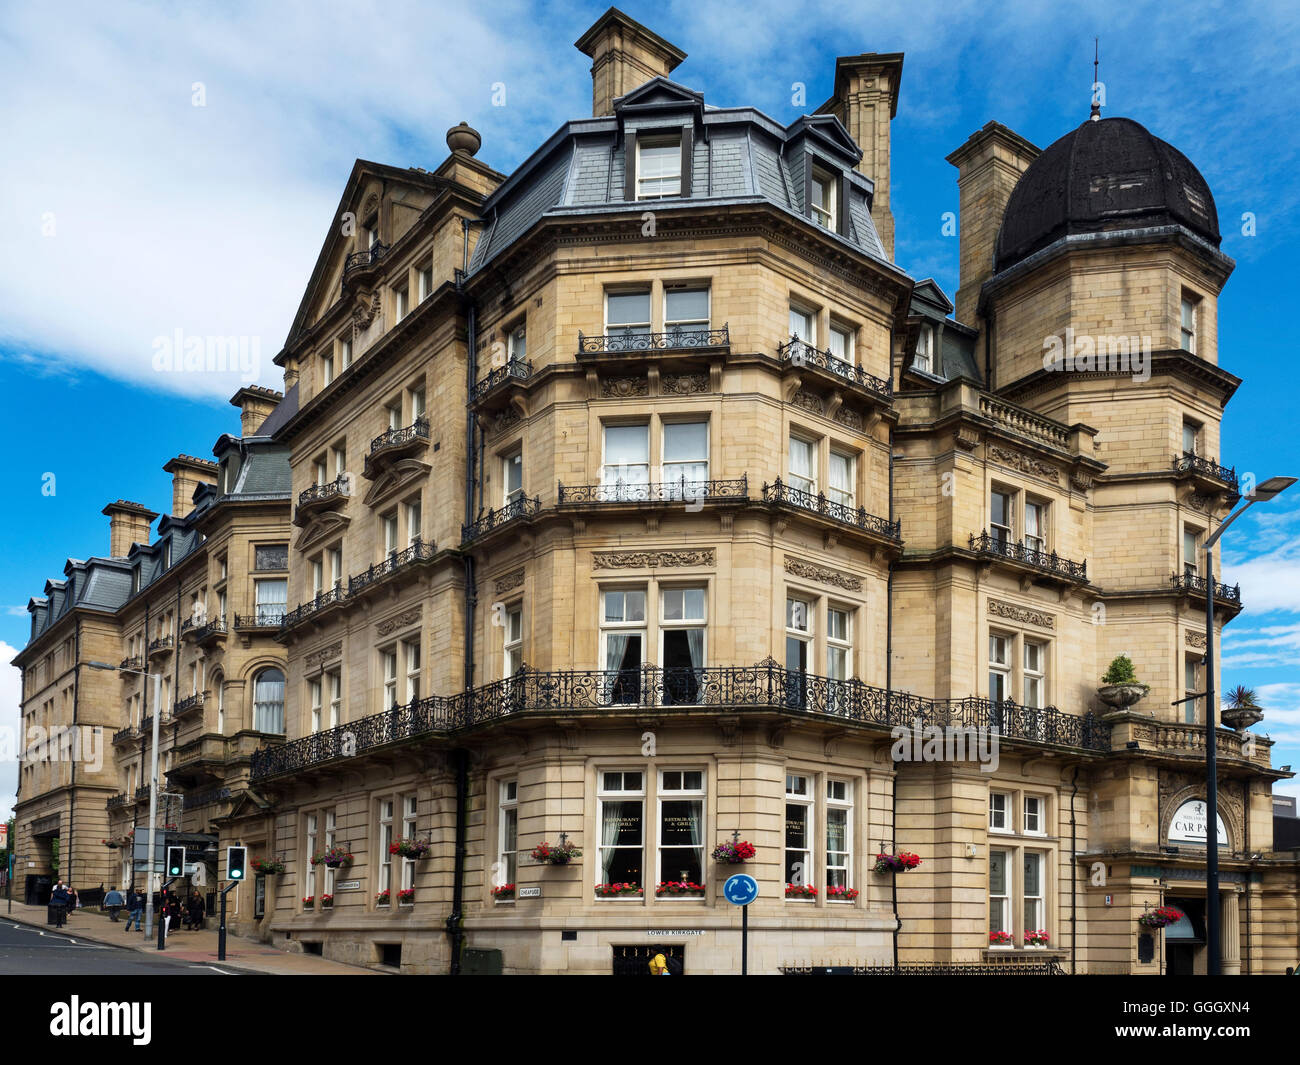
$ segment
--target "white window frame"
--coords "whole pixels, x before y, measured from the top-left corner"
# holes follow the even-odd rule
[[[850,451],[832,447],[829,453],[827,499],[849,509],[856,509],[857,455]],[[847,466],[847,489],[834,485],[835,459],[844,460]]]
[[[705,819],[707,811],[707,780],[706,771],[703,767],[689,766],[673,766],[658,769],[656,776],[656,872],[655,881],[679,880],[681,869],[665,868],[663,853],[666,849],[681,850],[688,848],[677,846],[665,846],[664,841],[663,803],[666,797],[668,801],[684,801],[697,803],[701,841],[698,846],[700,875],[698,883],[707,884],[708,870],[705,855],[707,837]],[[664,779],[668,773],[681,773],[681,788],[669,789]],[[686,788],[686,773],[700,773],[699,788]]]
[[[524,496],[523,479],[522,444],[502,456],[502,506],[507,506]],[[511,488],[511,473],[517,470],[518,474],[518,487]]]
[[[648,611],[651,592],[647,584],[603,586],[599,589],[598,602],[600,633],[599,661],[608,689],[603,695],[610,700],[614,698],[616,686],[623,683],[622,673],[610,664],[609,636],[616,634],[639,637],[641,650],[637,670],[644,668],[648,655],[649,620]],[[608,598],[612,595],[623,595],[622,620],[607,620],[609,610]],[[642,606],[640,619],[627,619],[629,614],[627,596],[640,593]],[[639,678],[635,683],[639,691]]]
[[[792,302],[789,306],[789,331],[792,338],[801,341],[811,348],[817,348],[817,312]]]
[[[399,643],[403,658],[406,704],[420,699],[422,664],[421,645],[418,636],[404,639]]]
[[[657,133],[637,137],[635,155],[636,176],[634,189],[637,201],[676,198],[682,196],[682,135],[680,131],[676,133]],[[671,166],[657,167],[647,167],[643,161],[645,151],[655,152],[664,149],[673,150],[661,156],[649,156],[651,163],[655,159],[676,160],[676,171]],[[675,173],[676,187],[671,186]]]
[[[402,838],[413,840],[417,839],[418,813],[418,794],[407,794],[402,797]],[[414,888],[415,884],[416,860],[409,857],[403,856],[401,875],[401,890]]]
[[[322,678],[311,678],[308,682],[310,713],[310,730],[313,734],[322,731]]]
[[[702,490],[701,485],[709,480],[710,450],[709,419],[693,419],[688,421],[661,421],[661,458],[669,453],[669,430],[676,430],[686,426],[702,426],[704,431],[703,438],[704,448],[703,455],[688,459],[678,459],[660,462],[660,480],[665,486],[665,495],[671,499],[692,498],[699,495]],[[696,486],[683,489],[679,482],[683,482],[688,486]]]
[[[652,294],[650,287],[621,290],[606,290],[604,294],[605,332],[607,336],[631,336],[649,334],[651,330]],[[609,315],[611,297],[635,296],[644,296],[646,309],[646,317],[644,321],[620,323],[611,323]]]
[[[1024,514],[1025,528],[1024,543],[1027,548],[1044,553],[1048,552],[1050,506],[1048,502],[1035,499],[1026,498],[1024,505]]]
[[[523,643],[522,602],[518,601],[505,607],[503,631],[503,679],[509,679],[514,675],[523,663],[522,652]]]
[[[336,668],[325,673],[328,685],[329,703],[329,709],[328,726],[332,729],[338,726],[341,722],[342,684],[342,677],[341,668]]]
[[[1013,490],[995,487],[990,490],[989,499],[989,526],[991,534],[994,540],[1000,540],[1005,543],[1012,543],[1016,541],[1016,509],[1017,493]],[[994,500],[997,496],[1006,500],[1005,517],[1005,524],[994,521]],[[1000,537],[998,533],[1005,534]]]
[[[608,423],[602,425],[602,461],[601,474],[602,498],[615,501],[646,499],[650,480],[650,426],[648,421],[633,423]],[[611,463],[607,461],[610,430],[618,430],[639,428],[644,434],[644,462],[626,463]]]
[[[398,680],[398,657],[397,646],[394,644],[381,650],[382,704],[380,708],[381,712],[391,710],[393,706],[397,704]]]
[[[990,631],[989,636],[988,669],[988,698],[996,703],[1014,699],[1014,658],[1016,639],[1014,634],[1002,632]],[[995,693],[994,675],[1003,677],[1003,692],[999,695]],[[1005,652],[1001,657],[995,656],[995,650],[998,646]]]
[[[1014,834],[1014,792],[991,791],[989,805],[988,832]]]
[[[816,609],[816,601],[802,593],[788,591],[786,599],[785,620],[786,650],[786,670],[796,669],[789,661],[789,642],[794,639],[804,645],[805,668],[798,671],[806,674],[815,670],[815,631],[814,616]],[[798,625],[798,609],[799,605],[803,607],[806,626],[801,629]]]
[[[838,182],[843,179],[828,168],[810,160],[812,170],[810,183],[809,216],[816,225],[831,232],[837,232],[838,218]],[[824,189],[824,201],[820,204],[813,201],[814,188],[819,185]]]
[[[913,363],[914,368],[927,373],[933,373],[933,362],[934,330],[932,324],[922,323],[919,328],[916,348]]]
[[[606,802],[640,802],[640,842],[638,846],[624,845],[606,845],[602,842],[598,842],[593,884],[604,883],[605,852],[609,850],[634,850],[639,853],[642,876],[641,888],[644,895],[648,888],[652,891],[654,886],[645,884],[646,847],[647,839],[646,805],[648,773],[642,769],[633,770],[614,767],[598,767],[597,772],[597,839],[601,838],[604,820],[604,806]],[[625,788],[627,773],[637,773],[641,782],[639,790]],[[607,774],[619,773],[619,789],[607,788]],[[612,901],[626,901],[637,896],[626,896],[621,899],[617,897],[597,898],[597,902]]]
[[[783,841],[783,876],[792,870],[793,865],[801,864],[803,868],[803,885],[816,887],[813,876],[815,872],[816,804],[815,778],[811,774],[800,772],[787,772],[786,777]],[[804,847],[792,847],[789,832],[789,809],[792,805],[805,808]],[[801,793],[793,785],[802,780],[804,789]],[[784,880],[785,884],[795,884],[797,879]],[[786,901],[808,901],[801,898]]]
[[[854,611],[852,607],[842,604],[828,603],[826,625],[826,676],[832,680],[847,681],[854,678],[853,643]],[[839,615],[844,618],[843,635],[836,635],[836,626],[832,624],[832,615]],[[838,670],[842,675],[837,675],[837,668],[831,665],[835,654],[842,656],[842,662]]]
[[[1015,863],[1019,850],[1011,847],[994,847],[989,850],[989,871],[986,879],[989,917],[988,932],[1005,931],[1013,937],[1013,945],[1016,937],[1014,905],[1015,881]],[[1002,894],[994,894],[992,879],[992,863],[995,852],[1003,855],[1004,882]],[[1002,927],[994,928],[994,920],[993,916],[994,900],[1000,900],[1003,913]]]
[[[1023,848],[1020,853],[1021,877],[1021,918],[1022,932],[1047,928],[1046,909],[1046,888],[1047,866],[1046,855],[1042,852]],[[1037,868],[1037,894],[1029,895],[1029,879],[1026,868],[1030,860],[1035,861]],[[1030,920],[1028,911],[1032,905],[1037,911],[1034,920]]]
[[[711,285],[683,284],[672,286],[665,286],[663,294],[663,310],[664,332],[673,334],[685,332],[706,332],[710,329],[712,312]],[[706,297],[706,314],[704,318],[671,318],[669,312],[669,300],[673,295],[703,292]]]
[[[791,489],[816,497],[818,493],[819,442],[791,431],[788,438],[787,455],[787,483]],[[795,472],[795,443],[803,445],[807,448],[809,461],[807,474]]]
[[[1197,354],[1197,321],[1200,301],[1183,293],[1180,302],[1180,349],[1192,354]]]
[[[517,884],[518,854],[518,780],[502,780],[499,785],[498,824],[498,870],[504,874],[503,884]],[[513,903],[514,899],[498,899],[498,901]],[[492,887],[501,886],[493,883]]]
[[[1021,799],[1022,821],[1022,834],[1026,835],[1047,836],[1046,816],[1047,810],[1047,801],[1044,796],[1032,794],[1022,794]]]
[[[312,896],[315,903],[316,868],[310,863],[316,852],[316,846],[318,835],[318,814],[313,812],[306,814],[304,834],[306,846],[306,856],[303,867],[304,871],[305,890],[302,896]]]
[[[827,900],[831,901],[829,891],[832,886],[841,886],[847,889],[853,889],[854,819],[853,782],[844,778],[827,777],[825,792],[826,798],[825,865],[824,888]],[[844,851],[832,851],[830,834],[831,824],[831,811],[844,811]],[[842,861],[832,862],[833,856],[840,856]],[[842,789],[842,796],[836,796],[837,789]],[[832,879],[839,879],[840,883],[832,884]],[[852,900],[841,899],[833,901],[848,902]]]
[[[1035,709],[1044,709],[1048,704],[1048,661],[1049,643],[1025,638],[1021,640],[1023,672],[1022,677],[1022,704]],[[1037,650],[1038,668],[1030,668],[1031,650]],[[1036,690],[1035,694],[1030,693]]]
[[[379,799],[378,868],[378,881],[377,892],[390,891],[390,904],[396,905],[394,884],[392,874],[392,856],[388,850],[394,841],[394,821],[395,803],[392,798]]]
[[[334,809],[325,811],[325,837],[324,842],[326,851],[330,849],[336,844],[337,815]],[[336,870],[328,865],[325,870],[323,894],[333,894],[336,876]]]

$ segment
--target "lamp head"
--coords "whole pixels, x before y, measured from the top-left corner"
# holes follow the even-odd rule
[[[1295,483],[1298,478],[1282,476],[1275,476],[1257,485],[1253,497],[1256,501],[1267,501],[1272,499]]]

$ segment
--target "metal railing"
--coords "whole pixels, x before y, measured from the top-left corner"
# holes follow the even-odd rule
[[[138,734],[134,726],[129,725],[124,728],[116,731],[113,735],[112,742],[114,745],[133,740]]]
[[[808,975],[821,974],[878,976],[911,975],[931,976],[936,975],[964,976],[985,975],[1034,976],[1066,975],[1066,971],[1055,958],[1048,958],[1041,961],[1026,961],[978,963],[907,963],[896,966],[887,964],[875,965],[831,965],[779,966],[781,975]]]
[[[231,797],[231,788],[223,786],[217,786],[198,792],[185,794],[182,800],[182,808],[184,812],[227,799]]]
[[[401,428],[395,428],[382,433],[371,441],[369,452],[372,456],[382,451],[405,445],[420,439],[428,441],[429,433],[429,422],[427,416],[420,416],[411,425]]]
[[[793,714],[882,730],[930,727],[985,730],[1009,739],[1102,752],[1110,748],[1110,726],[1089,712],[1082,716],[1065,713],[1054,707],[1037,708],[980,698],[936,700],[874,687],[855,680],[839,680],[788,670],[770,659],[751,667],[661,668],[652,666],[620,671],[571,670],[544,672],[522,669],[512,677],[450,696],[432,696],[252,754],[252,779],[294,771],[388,744],[477,727],[527,714],[643,712],[649,709],[751,711]]]
[[[279,629],[283,624],[285,613],[282,607],[274,608],[258,609],[254,614],[248,615],[234,614],[234,629]]]
[[[985,532],[978,535],[971,535],[969,539],[970,549],[980,554],[991,555],[1026,564],[1074,580],[1086,582],[1086,561],[1076,562],[1057,555],[1054,551],[1050,553],[1028,546],[1022,541],[1014,542]]]
[[[197,642],[201,642],[215,635],[223,635],[227,633],[227,628],[224,616],[207,622],[193,631],[192,636]]]
[[[298,498],[298,507],[326,501],[343,494],[343,488],[350,478],[345,474],[341,474],[333,480],[322,484],[314,484],[302,491]]]
[[[341,580],[334,587],[318,594],[311,600],[284,614],[280,624],[282,629],[291,628],[315,614],[326,607],[343,602],[347,597],[347,592]]]
[[[470,404],[476,403],[504,382],[510,379],[524,381],[530,378],[534,369],[531,361],[512,358],[504,364],[494,369],[475,385],[470,395]]]
[[[630,483],[619,481],[612,484],[574,486],[558,485],[557,506],[611,503],[708,502],[743,502],[748,501],[747,475],[737,479],[691,481],[684,478],[673,482],[649,483]]]
[[[361,590],[414,563],[432,558],[436,552],[435,544],[426,544],[417,539],[412,545],[401,551],[393,551],[382,561],[372,565],[366,570],[349,578],[347,596],[355,595]]]
[[[147,654],[150,655],[162,651],[168,651],[174,648],[174,640],[171,635],[167,635],[154,640],[147,645]]]
[[[462,524],[462,542],[469,542],[514,521],[535,518],[541,509],[540,497],[529,498],[524,496],[498,509],[490,510],[482,517],[469,526]]]
[[[121,662],[118,669],[125,670],[141,670],[144,666],[144,658],[140,656],[126,657]]]
[[[345,261],[344,270],[344,277],[356,270],[376,265],[383,259],[389,249],[387,245],[377,242],[366,250],[348,255]]]
[[[1173,464],[1174,471],[1196,473],[1221,482],[1236,490],[1238,486],[1238,478],[1234,468],[1225,467],[1211,459],[1188,452],[1174,457]]]
[[[616,354],[666,350],[730,347],[729,328],[725,323],[720,329],[672,330],[664,332],[641,332],[594,336],[579,335],[578,354]]]
[[[172,714],[173,719],[178,718],[195,710],[203,708],[204,702],[204,693],[199,692],[175,703],[173,707]]]
[[[1176,573],[1171,576],[1171,581],[1176,591],[1205,597],[1207,590],[1207,582],[1205,577],[1186,573]],[[1229,586],[1218,582],[1214,582],[1213,596],[1217,599],[1240,605],[1241,601],[1240,585]]]
[[[827,499],[824,493],[814,495],[806,491],[794,488],[777,478],[773,485],[764,484],[762,488],[762,501],[775,505],[787,505],[824,516],[892,540],[899,540],[901,536],[901,524],[869,513],[862,507],[854,507]]]
[[[118,809],[134,803],[134,798],[124,793],[119,793],[106,800],[106,809],[111,810]]]
[[[893,394],[892,381],[871,375],[860,367],[849,363],[792,335],[789,341],[778,345],[780,360],[784,365],[810,366],[827,372],[887,400],[891,399]]]

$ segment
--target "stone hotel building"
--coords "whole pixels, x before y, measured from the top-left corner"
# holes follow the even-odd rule
[[[86,669],[85,660],[132,659],[165,670],[167,792],[180,794],[175,832],[218,879],[230,842],[275,865],[234,892],[235,927],[283,948],[407,972],[644,973],[650,947],[664,946],[693,974],[740,970],[739,914],[720,891],[729,873],[750,872],[761,892],[750,908],[750,971],[902,965],[1146,974],[1205,971],[1204,702],[1173,703],[1202,689],[1205,645],[1244,608],[1236,586],[1214,584],[1215,631],[1207,634],[1197,548],[1238,499],[1237,476],[1219,456],[1219,424],[1239,379],[1219,365],[1216,301],[1230,274],[1210,188],[1187,157],[1128,118],[1093,116],[1043,150],[993,121],[951,153],[960,195],[960,285],[954,299],[895,260],[889,162],[904,56],[874,52],[837,59],[830,100],[787,125],[750,106],[718,106],[672,76],[685,52],[612,8],[576,44],[591,61],[593,115],[566,121],[508,176],[479,161],[480,135],[463,123],[448,132],[449,156],[433,170],[356,162],[280,354],[285,395],[245,390],[243,437],[223,437],[212,464],[177,458],[177,501],[150,544],[148,510],[114,503],[112,556],[75,563],[32,604],[32,641],[22,653],[25,715],[111,731],[111,754],[97,775],[57,761],[24,767],[17,806],[19,848],[85,883],[119,876],[108,839],[142,823],[141,678]],[[1218,728],[1222,950],[1226,972],[1275,973],[1297,960],[1299,864],[1273,847],[1271,742],[1245,729]],[[1045,337],[1070,346],[1087,337],[1116,357],[1045,367]],[[1098,689],[1119,654],[1150,689],[1135,703]],[[715,861],[714,847],[741,839],[756,851],[742,866]],[[922,864],[899,874],[876,872],[877,855],[908,852]],[[1162,904],[1185,915],[1162,932],[1137,919]]]

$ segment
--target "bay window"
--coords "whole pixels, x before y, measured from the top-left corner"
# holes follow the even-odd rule
[[[1013,523],[1013,497],[1011,493],[1000,491],[992,491],[990,499],[990,522],[992,539],[1000,544],[1008,544],[1014,540]]]

